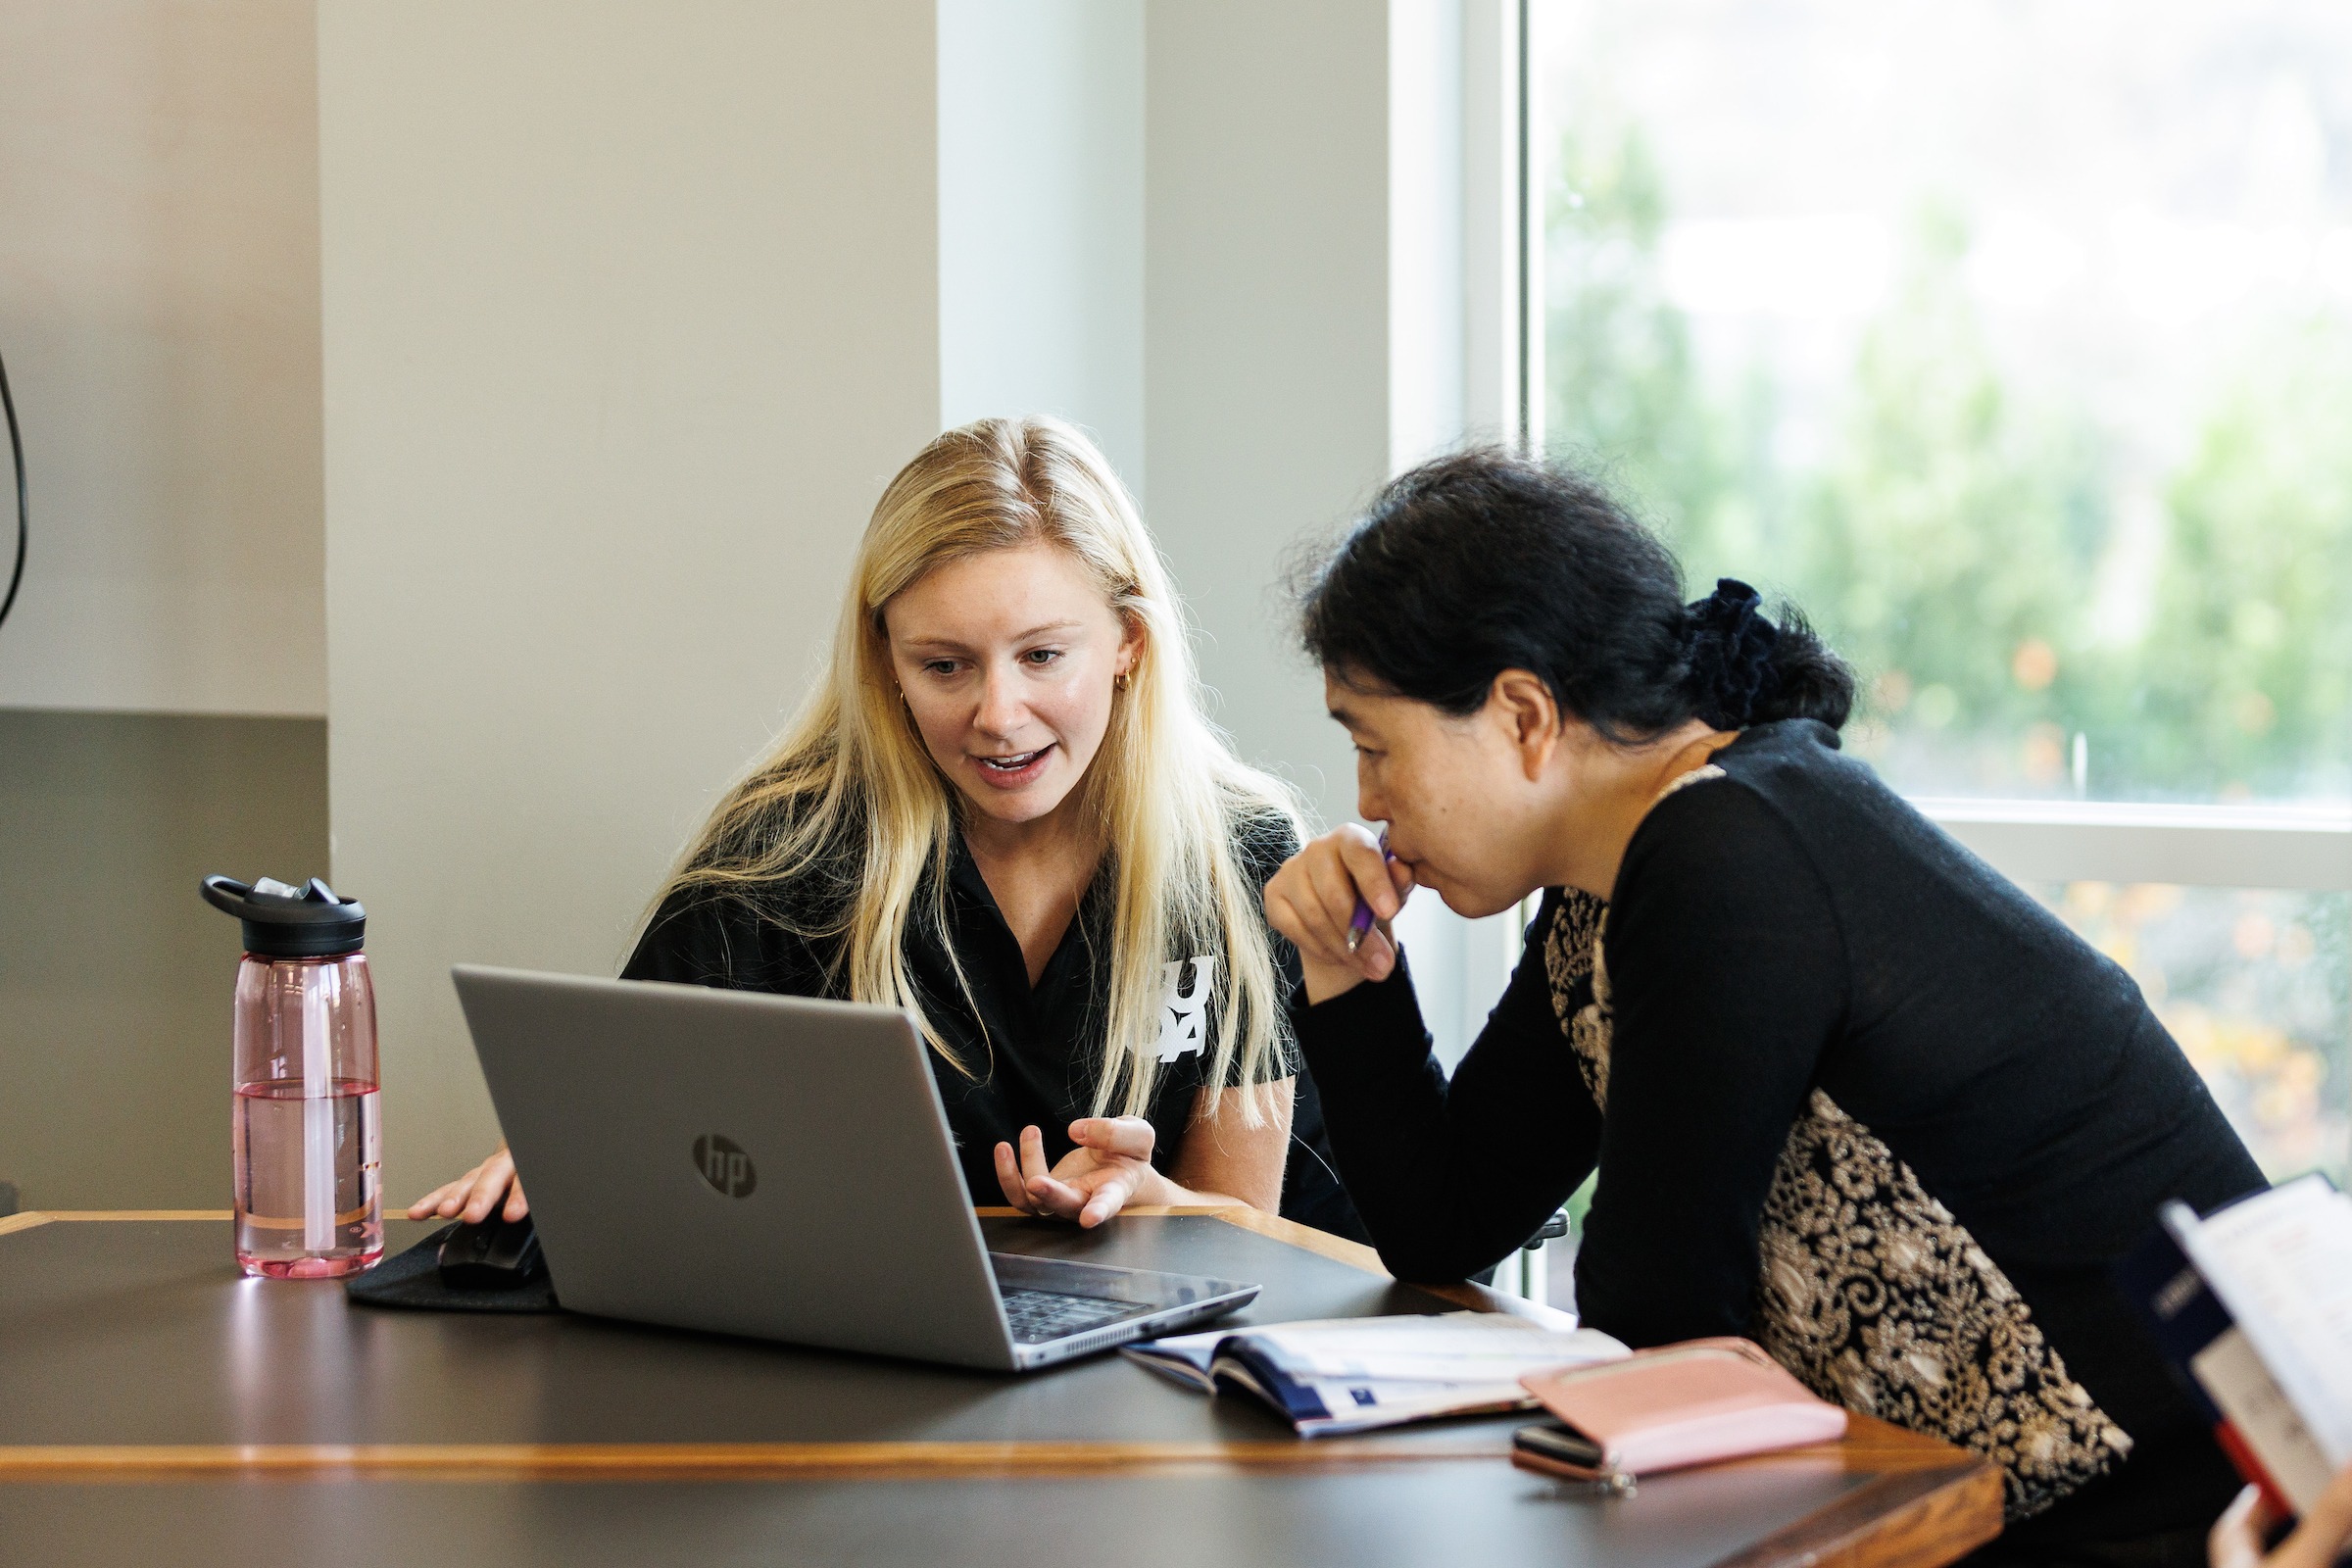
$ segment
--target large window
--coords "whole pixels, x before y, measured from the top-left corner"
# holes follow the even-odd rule
[[[2334,0],[2071,0],[1947,5],[1882,0],[1528,0],[1531,426],[1547,449],[1600,466],[1678,546],[1696,585],[1736,575],[1796,603],[1861,669],[1869,696],[1847,742],[2132,971],[2274,1176],[2317,1166],[2351,1175],[2352,975],[2352,8]],[[2120,866],[2083,880],[2086,843]]]
[[[2152,1006],[2196,1067],[2266,1172],[2277,1178],[2320,1167],[2346,1179],[2347,1077],[2342,1043],[2352,1022],[2346,1006],[2349,898],[2345,894],[2081,882],[2032,890],[2139,982]]]
[[[1544,437],[1613,466],[1683,549],[1695,577],[1735,573],[1788,592],[1868,670],[1873,700],[1853,741],[1906,788],[1925,793],[2205,801],[2344,798],[2352,783],[2352,11],[2337,0],[2071,0],[1947,5],[1862,0],[1534,0],[1544,228]]]

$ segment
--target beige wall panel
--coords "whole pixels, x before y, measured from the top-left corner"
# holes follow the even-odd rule
[[[384,1039],[387,1175],[396,1200],[478,1157],[496,1136],[446,974],[453,960],[612,973],[643,903],[721,784],[771,733],[803,690],[830,630],[854,541],[886,478],[937,429],[939,382],[934,21],[931,0],[642,5],[630,0],[331,0],[320,12],[320,73],[331,771],[337,883],[368,904]]]
[[[230,1201],[231,1004],[241,943],[238,923],[201,902],[196,883],[207,873],[297,879],[323,872],[327,858],[325,725],[315,719],[65,712],[0,710],[0,1180],[17,1184],[24,1207],[226,1207]]]
[[[0,7],[0,343],[19,403],[28,459],[35,528],[23,596],[0,637],[0,707],[319,715],[324,708],[314,5],[307,0],[22,0]],[[14,536],[14,499],[0,501],[0,529]]]

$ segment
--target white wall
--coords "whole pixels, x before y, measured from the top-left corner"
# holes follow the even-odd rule
[[[851,547],[885,480],[936,428],[941,408],[932,0],[329,0],[319,26],[330,765],[337,885],[368,903],[384,1044],[387,1181],[399,1200],[481,1155],[495,1135],[446,976],[459,959],[611,973],[634,918],[702,810],[802,692],[835,613]]]
[[[941,387],[943,427],[993,415],[1055,414],[1088,427],[1133,491],[1144,490],[1144,0],[940,0],[938,11]]]
[[[23,419],[34,529],[22,597],[0,635],[0,707],[318,716],[324,709],[314,6],[307,0],[62,0],[0,6],[0,342]],[[0,497],[0,573],[13,556],[14,501]]]

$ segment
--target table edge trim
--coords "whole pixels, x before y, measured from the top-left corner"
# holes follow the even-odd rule
[[[554,1444],[0,1446],[0,1483],[210,1477],[519,1479],[872,1479],[1155,1471],[1174,1468],[1314,1469],[1404,1462],[1501,1462],[1501,1448],[1413,1442],[1239,1440],[1235,1441],[1140,1443],[986,1441],[978,1442],[720,1444]]]
[[[1867,1484],[1713,1564],[1711,1568],[1936,1568],[1996,1539],[2003,1531],[2005,1489],[2000,1470],[1979,1458],[1976,1462],[1875,1473]]]
[[[0,1236],[52,1223],[125,1222],[226,1222],[234,1218],[230,1209],[133,1209],[112,1210],[24,1210],[0,1218]]]

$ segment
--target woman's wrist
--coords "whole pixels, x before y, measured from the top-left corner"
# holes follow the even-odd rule
[[[1366,982],[1366,977],[1355,966],[1320,963],[1302,958],[1301,966],[1303,989],[1307,1004],[1311,1006],[1344,994]]]
[[[1136,1207],[1180,1207],[1251,1206],[1248,1200],[1202,1186],[1193,1186],[1153,1166],[1145,1181],[1129,1197],[1129,1205]]]
[[[1197,1207],[1252,1206],[1245,1200],[1209,1190],[1189,1188],[1166,1178],[1161,1178],[1162,1195],[1147,1199],[1139,1193],[1133,1200],[1136,1206]]]

